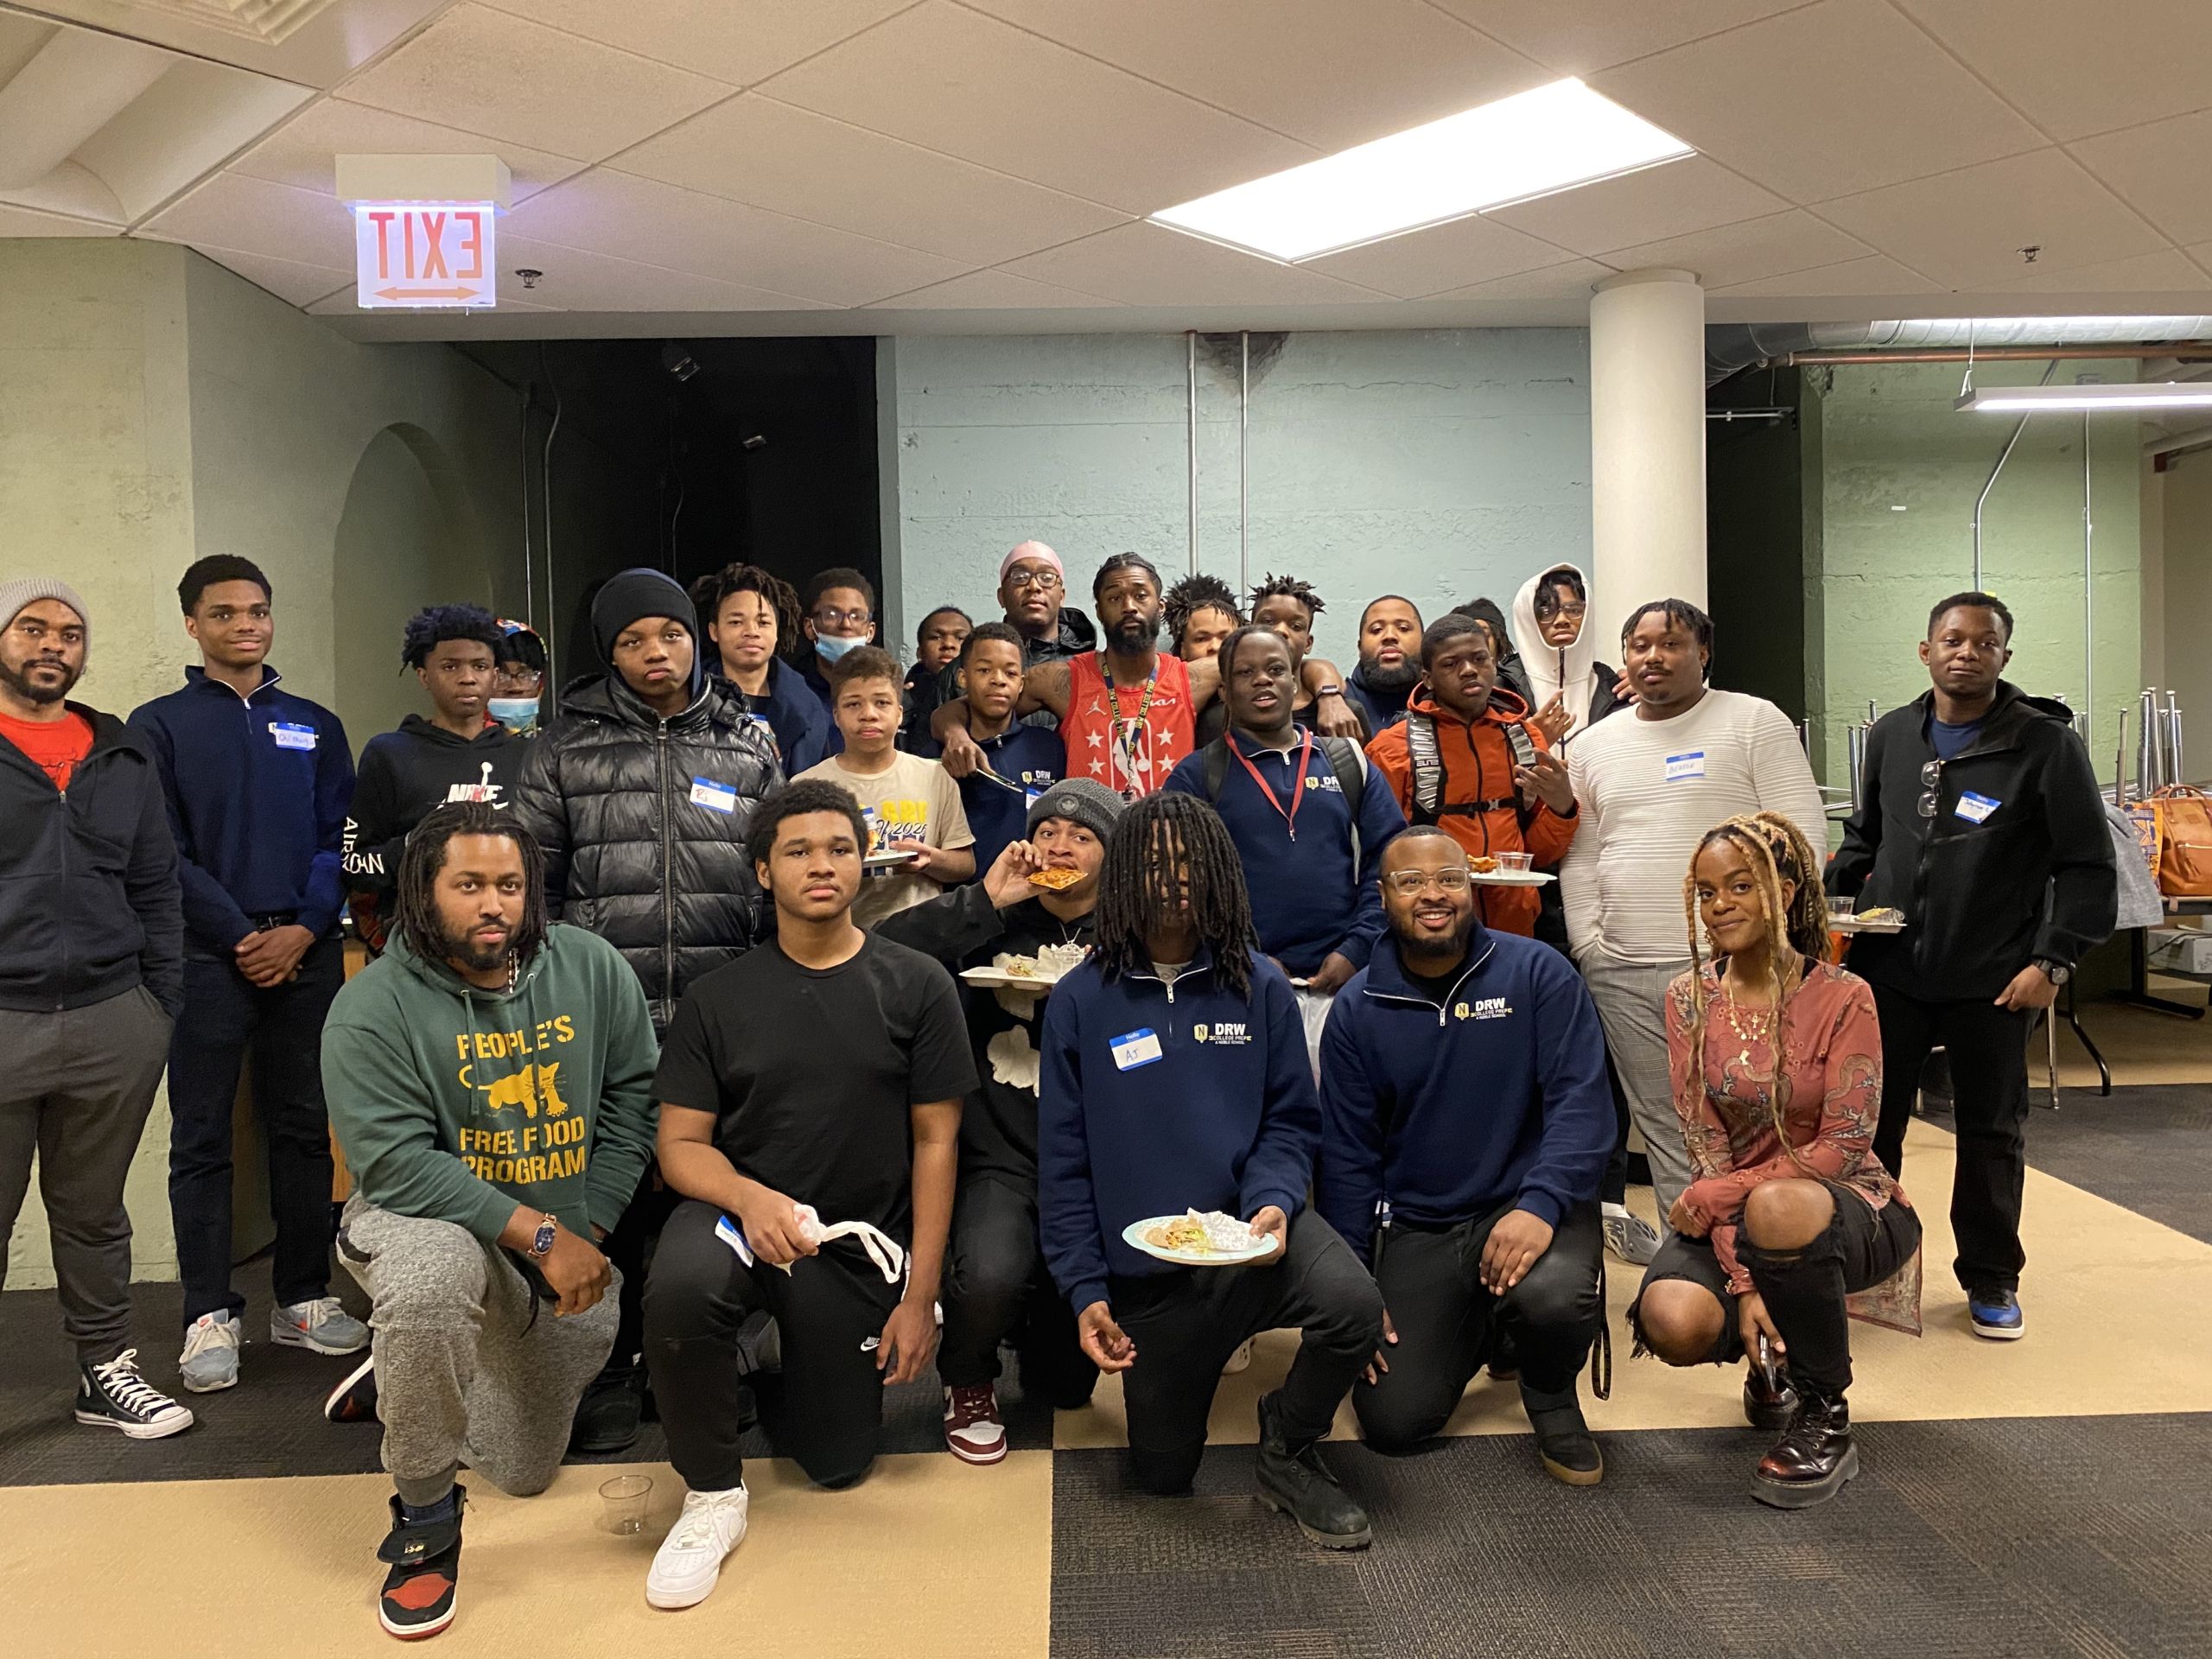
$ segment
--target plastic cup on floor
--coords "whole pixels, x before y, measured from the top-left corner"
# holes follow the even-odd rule
[[[598,1488],[603,1504],[603,1524],[607,1531],[619,1535],[637,1535],[645,1530],[648,1503],[654,1482],[648,1477],[626,1474],[606,1481]]]

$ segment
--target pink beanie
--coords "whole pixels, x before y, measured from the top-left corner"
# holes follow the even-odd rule
[[[1065,577],[1065,568],[1059,556],[1054,550],[1039,541],[1028,540],[1016,545],[1005,555],[999,569],[999,580],[1002,584],[1014,564],[1019,560],[1031,559],[1045,562]]]

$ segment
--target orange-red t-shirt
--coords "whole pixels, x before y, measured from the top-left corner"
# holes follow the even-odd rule
[[[1194,713],[1186,664],[1164,650],[1156,657],[1157,674],[1147,707],[1144,688],[1110,688],[1103,676],[1099,653],[1087,653],[1070,659],[1071,682],[1068,711],[1058,727],[1066,753],[1065,777],[1091,779],[1132,801],[1156,791],[1194,745]]]
[[[94,738],[92,725],[81,714],[67,710],[59,721],[29,721],[0,713],[0,734],[43,770],[59,791],[66,791],[75,766],[88,754]]]

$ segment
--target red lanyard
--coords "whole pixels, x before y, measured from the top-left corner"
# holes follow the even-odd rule
[[[1294,819],[1300,804],[1313,742],[1310,730],[1304,733],[1304,743],[1300,752],[1290,807],[1286,810],[1268,783],[1231,735],[1230,746],[1267,799],[1285,819],[1290,839],[1295,841]]]

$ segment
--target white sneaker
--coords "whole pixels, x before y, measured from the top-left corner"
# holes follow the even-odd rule
[[[360,1351],[370,1344],[371,1332],[365,1325],[346,1313],[338,1298],[327,1296],[296,1304],[272,1307],[270,1326],[272,1340],[281,1344],[302,1347],[326,1356],[344,1356]]]
[[[238,1380],[241,1325],[234,1314],[220,1311],[200,1316],[188,1329],[186,1341],[179,1363],[181,1387],[191,1392],[206,1393],[234,1387]]]
[[[646,1596],[650,1606],[669,1610],[688,1608],[705,1599],[715,1587],[722,1562],[745,1537],[750,1495],[742,1484],[733,1489],[714,1492],[687,1491],[678,1520],[657,1552],[648,1576]]]
[[[1254,1345],[1253,1340],[1248,1338],[1235,1350],[1223,1368],[1221,1375],[1227,1376],[1239,1374],[1249,1369],[1252,1360]]]

